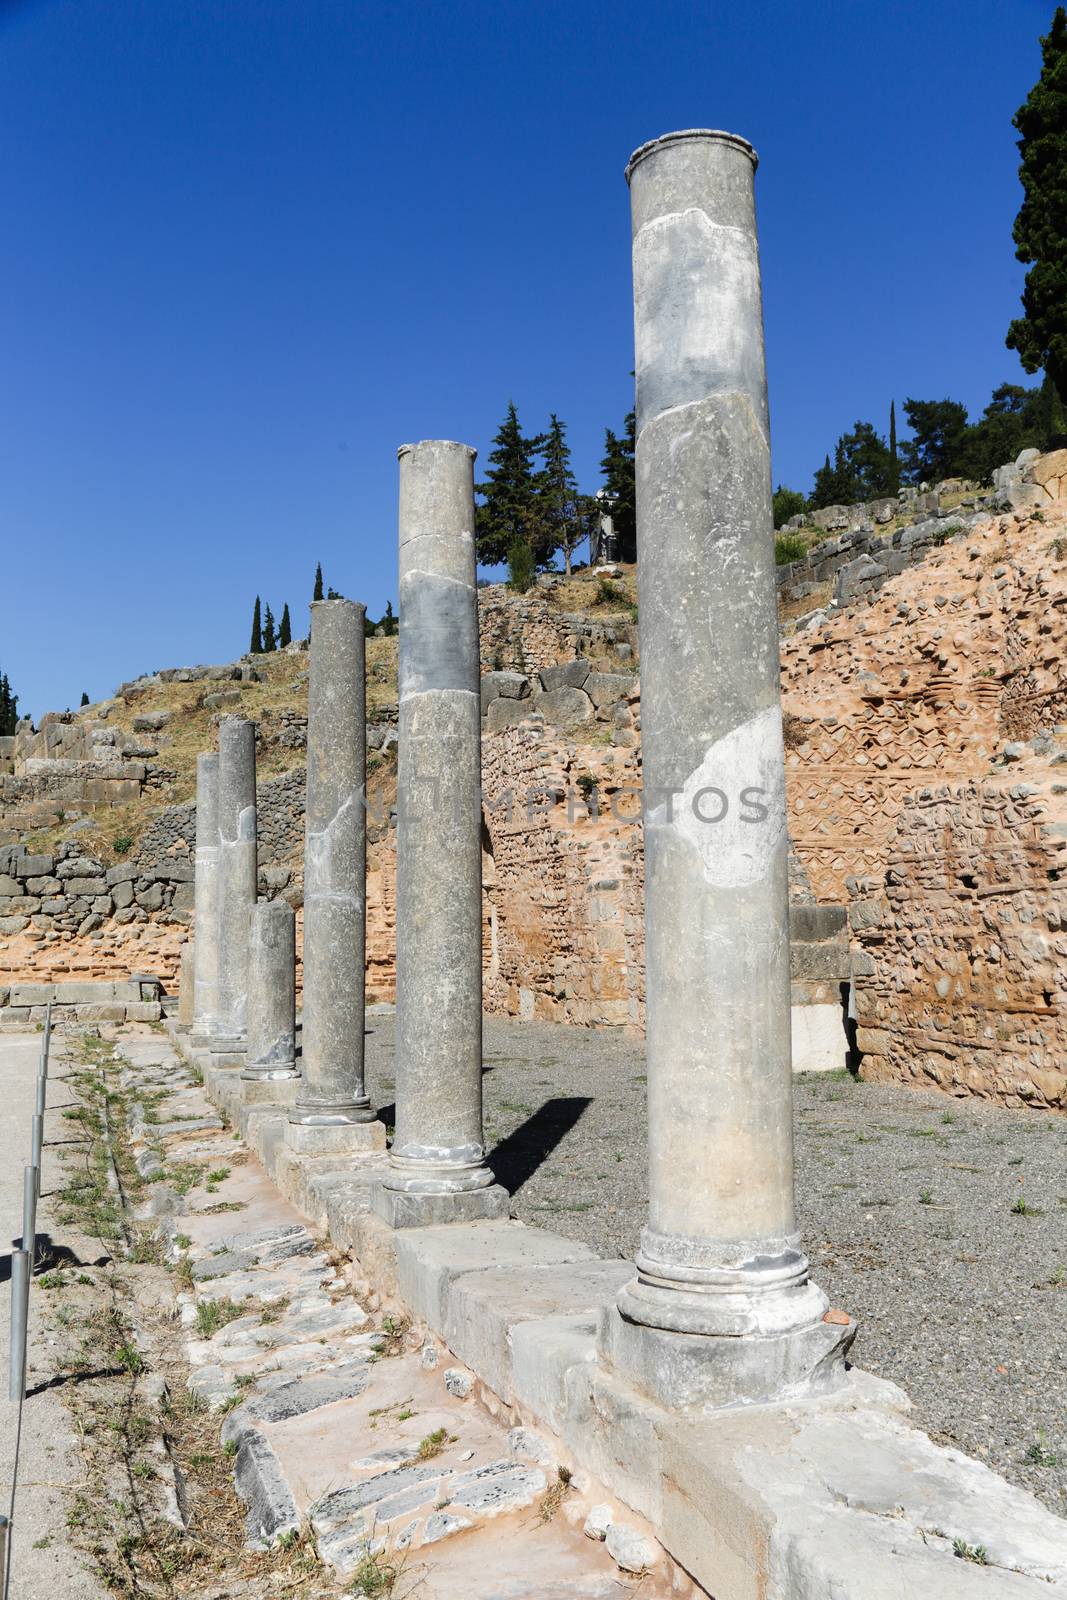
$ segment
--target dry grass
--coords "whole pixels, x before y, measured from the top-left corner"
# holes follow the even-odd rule
[[[545,592],[553,608],[567,613],[589,611],[595,614],[628,613],[637,603],[637,569],[635,564],[617,563],[620,575],[617,579],[607,580],[611,587],[618,592],[618,598],[606,604],[600,600],[602,581],[589,572],[582,572]]]
[[[304,753],[273,742],[287,712],[306,716],[308,655],[302,653],[264,655],[255,660],[261,683],[207,680],[190,683],[161,683],[134,689],[108,702],[107,725],[157,747],[159,753],[149,760],[168,774],[162,788],[144,793],[137,801],[89,814],[90,824],[77,835],[85,850],[108,865],[136,857],[140,840],[152,819],[168,806],[191,803],[195,796],[197,754],[217,748],[217,723],[223,715],[239,715],[255,721],[261,731],[256,773],[259,783],[304,765]],[[367,640],[367,701],[369,717],[396,703],[398,638],[394,637]],[[379,796],[386,809],[395,797],[395,759],[372,757],[371,797]],[[70,835],[70,817],[26,836],[32,848],[48,851]],[[158,733],[133,733],[134,718],[153,712],[170,712],[171,721]],[[205,697],[219,692],[235,692],[238,698],[219,709],[204,705]],[[116,847],[116,841],[132,841],[124,850]],[[94,706],[88,713],[95,719],[99,712]]]

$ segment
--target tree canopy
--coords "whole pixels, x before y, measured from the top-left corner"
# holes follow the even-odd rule
[[[1005,343],[1017,352],[1026,372],[1044,370],[1054,383],[1060,397],[1067,400],[1067,14],[1061,5],[1055,12],[1049,34],[1041,39],[1043,64],[1040,77],[1014,118],[1021,160],[1019,175],[1025,195],[1013,228],[1017,259],[1029,265],[1022,296],[1023,316],[1011,322]]]

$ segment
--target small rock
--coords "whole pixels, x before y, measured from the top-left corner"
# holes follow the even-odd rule
[[[446,1391],[451,1395],[458,1398],[466,1398],[470,1394],[473,1383],[472,1375],[463,1369],[454,1367],[445,1370],[443,1375]]]
[[[659,1558],[659,1548],[653,1540],[634,1529],[618,1523],[612,1523],[607,1531],[605,1541],[608,1552],[621,1570],[638,1573],[645,1571],[654,1566]]]
[[[592,1507],[583,1526],[583,1532],[588,1538],[598,1541],[604,1541],[612,1524],[613,1518],[612,1508],[605,1504],[599,1504]]]

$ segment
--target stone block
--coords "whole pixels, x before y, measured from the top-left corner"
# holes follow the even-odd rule
[[[83,877],[73,876],[64,879],[64,891],[70,895],[87,897],[102,896],[109,890],[105,877],[101,876]]]
[[[161,884],[157,882],[153,882],[143,889],[136,892],[135,897],[136,903],[143,909],[150,912],[161,909],[163,902],[163,892]]]
[[[604,672],[595,672],[590,674],[584,685],[585,691],[595,707],[599,709],[609,707],[619,700],[625,699],[633,686],[633,675]]]
[[[807,981],[847,980],[850,975],[849,951],[846,943],[810,943],[794,942],[790,950],[790,974],[793,979]]]
[[[564,686],[536,697],[536,709],[541,712],[547,722],[559,728],[573,727],[594,720],[594,707],[589,695],[580,689]]]
[[[486,723],[488,732],[495,732],[519,725],[529,717],[534,709],[532,701],[528,699],[520,700],[508,698],[497,698],[490,701],[486,713]]]
[[[30,983],[28,984],[16,984],[11,986],[9,1003],[13,1006],[43,1006],[55,998],[55,985],[50,983]]]
[[[451,1349],[486,1381],[495,1393],[510,1404],[514,1398],[511,1366],[512,1330],[520,1323],[593,1312],[605,1305],[613,1305],[618,1290],[634,1275],[630,1262],[593,1260],[525,1269],[495,1268],[463,1275],[450,1285],[447,1320],[442,1332]]]
[[[45,853],[35,855],[24,855],[18,861],[18,873],[24,877],[40,877],[53,875],[55,867],[54,857]]]
[[[105,875],[108,885],[112,887],[135,880],[138,876],[140,870],[138,866],[132,863],[121,863],[108,868]]]
[[[508,1221],[492,1221],[397,1231],[395,1245],[399,1291],[407,1306],[439,1332],[446,1326],[451,1284],[466,1274],[497,1268],[527,1269],[594,1261],[595,1255],[588,1245]]]
[[[357,1153],[384,1150],[386,1146],[386,1127],[379,1119],[367,1122],[347,1124],[317,1124],[290,1122],[286,1127],[285,1143],[295,1154],[318,1155]]]
[[[126,1019],[126,1007],[119,1003],[100,1003],[79,1007],[79,1019],[85,1021],[105,1021],[120,1022]]]
[[[134,898],[134,892],[133,883],[127,879],[115,883],[111,892],[112,901],[116,909],[122,910],[132,905]]]
[[[847,931],[847,912],[845,906],[831,905],[792,905],[789,912],[790,934],[791,939],[806,942],[818,942],[831,939]]]
[[[0,897],[14,897],[21,896],[24,887],[19,880],[5,874],[0,874]]]
[[[515,671],[494,671],[482,675],[481,683],[483,712],[489,701],[499,697],[515,699],[527,698],[530,693],[530,682],[528,676]]]
[[[547,694],[563,687],[582,689],[590,675],[590,665],[587,659],[581,658],[572,661],[540,669],[539,677],[542,688]]]
[[[515,1324],[511,1330],[511,1383],[515,1401],[561,1436],[568,1416],[567,1375],[571,1368],[594,1364],[597,1355],[596,1314],[591,1313],[543,1317]]]
[[[510,1196],[502,1186],[494,1184],[480,1190],[446,1195],[422,1194],[387,1189],[379,1185],[373,1190],[371,1203],[376,1214],[392,1228],[400,1229],[504,1219],[510,1215]]]
[[[160,1020],[162,1016],[162,1005],[158,1002],[135,1002],[126,1005],[125,1010],[126,1020],[132,1022],[152,1022]]]

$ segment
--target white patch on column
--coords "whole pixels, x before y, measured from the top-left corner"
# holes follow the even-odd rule
[[[732,730],[708,749],[704,759],[673,799],[673,826],[701,855],[706,882],[721,887],[746,887],[766,877],[785,835],[785,775],[781,717],[778,707],[773,705]],[[654,816],[661,824],[666,821],[665,806],[657,805]]]

